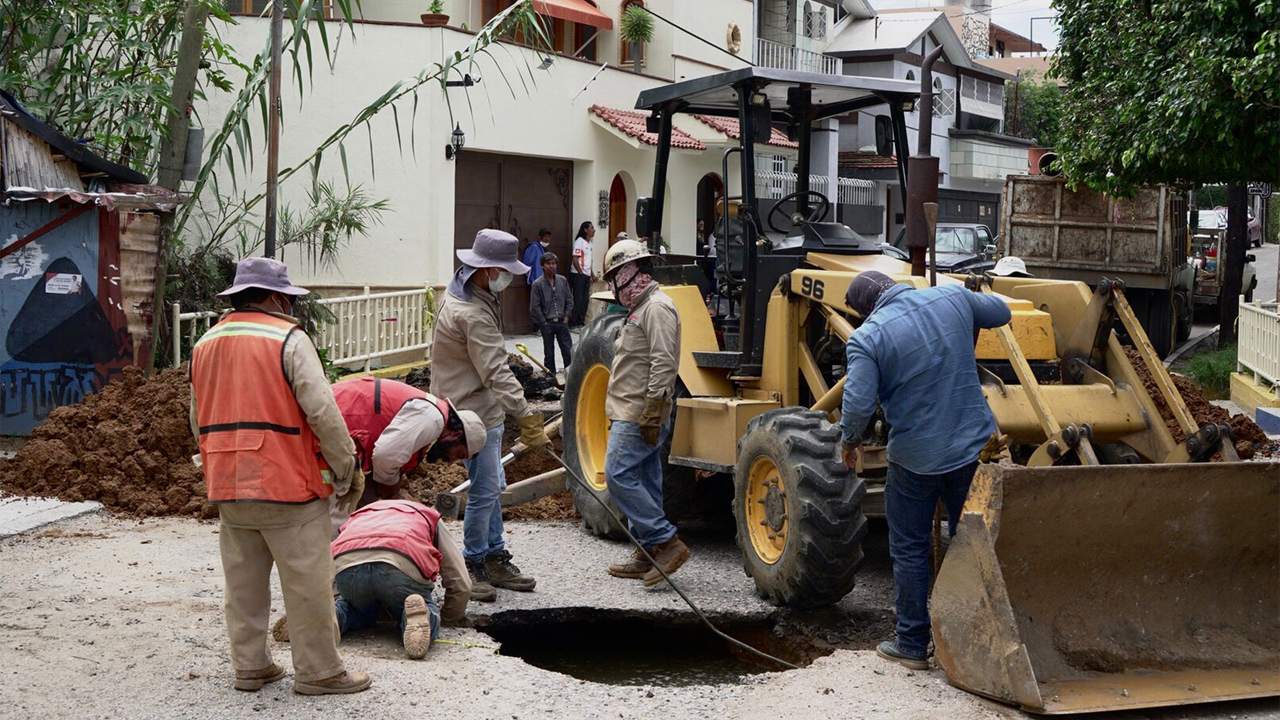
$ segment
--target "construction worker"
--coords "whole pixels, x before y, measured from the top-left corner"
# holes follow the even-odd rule
[[[522,388],[509,368],[497,294],[507,287],[513,277],[530,269],[518,260],[518,241],[513,235],[497,230],[480,230],[472,248],[456,251],[461,264],[448,286],[438,314],[432,348],[431,392],[439,397],[449,397],[459,408],[476,412],[487,428],[484,449],[466,463],[470,483],[464,519],[464,554],[475,597],[491,594],[494,587],[518,591],[533,591],[536,579],[522,574],[505,547],[499,494],[507,486],[501,460],[505,414],[518,419],[521,428],[520,441],[533,451],[550,445],[541,413],[531,412]]]
[[[422,659],[438,635],[440,625],[462,626],[471,588],[463,557],[435,510],[410,500],[382,499],[355,511],[330,546],[337,570],[334,584],[338,594],[333,604],[341,634],[374,626],[381,615],[388,614],[399,619],[399,629],[407,656],[411,659]],[[287,615],[275,624],[271,633],[277,641],[289,640]],[[438,609],[432,594],[437,576],[445,588],[443,609]]]
[[[680,354],[680,320],[673,302],[652,278],[652,254],[637,240],[625,240],[615,243],[607,253],[604,265],[605,278],[618,304],[629,312],[618,339],[606,399],[606,413],[611,422],[605,466],[605,479],[611,495],[627,519],[630,531],[663,571],[670,575],[689,559],[690,551],[665,516],[663,504],[663,474],[661,452],[668,435]],[[638,547],[627,561],[609,566],[608,573],[616,577],[642,579],[646,587],[656,585],[664,578]]]
[[[400,494],[402,473],[412,470],[424,460],[449,462],[471,458],[484,446],[486,433],[483,422],[475,412],[457,410],[449,400],[437,398],[404,382],[367,376],[344,380],[332,386],[335,399],[354,443],[358,462],[364,472],[371,475],[372,483],[366,481],[365,490],[357,506],[362,507],[379,499],[396,498]],[[331,511],[335,532],[349,516],[334,504]]]
[[[329,601],[334,569],[328,546],[331,534],[327,497],[334,495],[350,510],[362,494],[364,481],[356,461],[354,447],[313,344],[291,315],[293,300],[308,291],[290,284],[284,263],[264,258],[247,258],[238,264],[234,284],[221,293],[235,308],[199,340],[193,351],[190,369],[192,384],[191,425],[198,441],[209,501],[218,505],[221,522],[219,540],[226,587],[225,609],[236,690],[254,691],[285,676],[283,668],[273,662],[267,646],[272,564],[278,568],[286,609],[293,618],[296,638],[292,648],[295,693],[311,695],[360,692],[372,684],[367,673],[347,672],[337,650],[337,624]]]
[[[980,386],[973,344],[978,329],[1000,327],[1012,319],[1008,306],[996,296],[975,293],[957,285],[915,290],[873,270],[858,274],[847,291],[846,304],[864,320],[847,341],[848,370],[842,405],[843,461],[854,470],[863,433],[879,402],[889,425],[888,454],[889,465],[884,498],[896,590],[897,638],[880,642],[876,654],[912,669],[927,669],[927,649],[931,635],[928,609],[930,536],[935,509],[940,499],[945,505],[953,535],[982,451],[997,428]]]

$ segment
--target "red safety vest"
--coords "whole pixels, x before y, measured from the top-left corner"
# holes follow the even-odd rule
[[[341,526],[339,535],[331,544],[331,552],[334,558],[350,552],[375,549],[392,551],[411,560],[425,578],[434,580],[439,573],[442,553],[434,546],[440,514],[433,509],[412,501],[400,500],[380,500],[358,510]]]
[[[333,493],[332,474],[318,451],[319,445],[283,371],[283,346],[291,333],[300,329],[293,323],[260,311],[233,311],[206,333],[193,349],[190,371],[197,412],[201,456],[209,502],[267,502],[297,504],[327,497]]]
[[[365,473],[371,471],[373,449],[378,439],[407,401],[415,399],[425,399],[434,404],[447,422],[450,409],[447,400],[442,400],[403,382],[365,376],[342,381],[332,386],[336,401],[356,447],[357,456]],[[432,445],[427,445],[414,454],[402,469],[407,472],[418,466]]]

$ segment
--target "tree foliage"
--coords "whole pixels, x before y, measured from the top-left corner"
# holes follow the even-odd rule
[[[1056,83],[1039,80],[1033,74],[1005,87],[1005,132],[1014,136],[1037,141],[1042,147],[1057,148],[1062,120],[1062,92]]]
[[[1065,176],[1100,189],[1123,193],[1139,185],[1157,183],[1237,183],[1249,180],[1280,180],[1280,4],[1274,0],[1054,0],[1062,32],[1053,72],[1067,83],[1059,154]]]

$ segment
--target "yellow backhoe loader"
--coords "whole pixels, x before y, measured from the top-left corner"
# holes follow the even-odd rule
[[[936,277],[1001,297],[1014,311],[1011,324],[976,338],[979,376],[1001,432],[1009,436],[1010,458],[981,466],[933,589],[932,610],[937,659],[954,685],[1042,714],[1170,705],[1280,694],[1280,463],[1237,461],[1228,426],[1197,425],[1128,305],[1122,284],[972,277]],[[928,287],[920,254],[915,266],[880,254],[878,245],[839,223],[824,221],[830,200],[809,188],[812,127],[825,119],[884,105],[904,187],[931,180],[935,197],[937,171],[908,173],[904,120],[922,93],[907,81],[804,73],[752,67],[646,90],[637,103],[659,137],[653,197],[637,201],[638,235],[659,243],[673,120],[683,113],[736,118],[741,143],[725,152],[723,179],[741,192],[726,199],[718,227],[717,280],[709,289],[697,267],[669,266],[661,279],[681,312],[683,334],[675,427],[666,454],[665,504],[672,516],[688,505],[697,479],[723,474],[733,477],[733,508],[744,565],[762,597],[780,606],[809,607],[837,602],[853,588],[869,514],[881,512],[887,429],[882,419],[869,426],[859,473],[844,468],[838,450],[845,342],[861,320],[843,301],[855,275],[875,268],[908,285]],[[606,313],[593,321],[577,347],[567,377],[563,421],[566,462],[609,502],[604,470],[608,422],[603,405],[621,314]],[[774,202],[766,231],[756,190],[755,150],[777,126],[799,142],[798,192]],[[599,535],[616,532],[611,519],[573,482],[576,507]],[[907,225],[922,223],[921,194],[908,193]],[[1162,419],[1163,409],[1188,438],[1178,443]],[[1132,339],[1135,362],[1122,346],[1116,328]]]

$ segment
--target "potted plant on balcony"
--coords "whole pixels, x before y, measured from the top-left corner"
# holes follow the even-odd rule
[[[637,73],[641,71],[644,45],[652,41],[654,30],[654,22],[652,17],[644,7],[637,3],[628,5],[621,19],[620,28],[620,35],[622,40],[630,44],[630,54],[633,65],[633,71]]]
[[[443,4],[441,0],[433,0],[429,6],[428,12],[420,15],[421,22],[428,27],[441,27],[447,25],[449,19],[448,15],[443,13]]]

